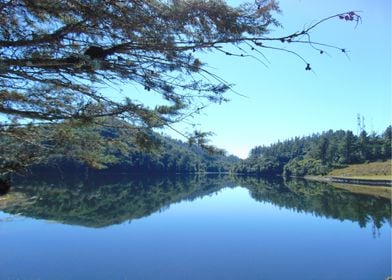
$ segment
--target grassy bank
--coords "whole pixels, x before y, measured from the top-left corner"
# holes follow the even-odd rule
[[[336,169],[331,172],[326,176],[307,176],[304,178],[311,180],[323,181],[328,182],[334,186],[334,187],[347,190],[351,192],[370,195],[392,199],[392,187],[359,185],[355,184],[333,183],[331,177],[345,178],[350,179],[355,179],[372,181],[383,180],[392,180],[392,160],[383,162],[376,162],[360,164],[356,164],[350,165],[344,168]]]
[[[346,190],[354,193],[363,194],[386,198],[392,200],[392,189],[391,187],[379,186],[374,186],[351,184],[338,183],[332,182],[331,178],[324,176],[306,176],[305,179],[326,182],[337,188]]]
[[[344,168],[334,170],[327,175],[329,177],[335,177],[355,179],[372,180],[392,180],[392,161],[390,160],[383,162],[376,162],[360,164],[356,164],[350,165]]]

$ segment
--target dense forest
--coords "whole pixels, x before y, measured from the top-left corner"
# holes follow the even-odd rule
[[[64,169],[78,169],[83,168],[116,170],[125,172],[184,173],[207,172],[229,172],[234,163],[240,160],[234,156],[226,156],[224,151],[208,145],[207,140],[189,138],[187,142],[183,142],[152,131],[148,128],[142,129],[128,124],[116,118],[103,118],[99,124],[95,125],[88,124],[82,125],[78,123],[73,126],[73,123],[53,125],[38,125],[34,127],[35,133],[28,136],[40,145],[33,144],[29,141],[17,141],[7,135],[0,135],[0,175],[13,172],[24,173],[25,171],[56,167]],[[25,128],[14,127],[22,136],[27,133]]]
[[[106,127],[75,127],[71,133],[76,135],[72,141],[67,140],[66,146],[62,142],[51,156],[44,158],[39,163],[27,168],[26,170],[36,172],[53,169],[59,169],[65,172],[72,171],[89,170],[94,173],[94,169],[106,170],[110,172],[169,174],[179,173],[230,172],[234,164],[238,163],[240,159],[234,156],[226,156],[224,151],[217,149],[210,151],[197,144],[192,144],[170,138],[161,134],[151,132],[144,138],[140,139],[138,134],[134,134],[130,131],[119,129],[112,122]],[[89,158],[93,158],[91,164],[89,164]],[[100,144],[97,139],[103,139]],[[78,142],[83,141],[83,146]],[[110,148],[107,148],[106,143],[108,143]],[[50,145],[57,145],[56,142]],[[141,141],[144,143],[136,143]],[[118,119],[115,124],[118,124]]]
[[[39,164],[28,168],[34,171],[51,168],[59,168],[65,171],[72,169],[84,169],[88,167],[133,173],[163,174],[213,172],[228,172],[253,175],[268,176],[285,175],[283,176],[301,177],[307,175],[325,175],[333,169],[343,167],[350,164],[387,160],[391,159],[392,127],[388,127],[382,134],[368,133],[364,130],[357,135],[350,131],[336,130],[330,130],[322,133],[304,137],[297,137],[267,146],[257,146],[251,150],[248,158],[242,161],[234,156],[227,156],[224,151],[217,149],[210,152],[198,144],[187,143],[152,132],[141,138],[139,134],[133,134],[131,130],[118,129],[115,127],[124,124],[117,120],[111,120],[106,127],[94,126],[67,128],[66,134],[73,135],[65,141],[46,141],[44,145],[52,145],[53,154],[47,156],[44,150]],[[28,146],[16,146],[12,155],[15,159],[12,163],[20,161],[18,150],[24,155]],[[0,137],[0,142],[9,147],[16,144],[6,137]],[[39,151],[35,149],[31,150],[37,155]],[[45,129],[50,133],[50,129],[43,127]]]
[[[234,164],[240,161],[236,156],[229,156],[219,153],[209,153],[202,148],[196,145],[190,145],[187,143],[167,137],[159,136],[159,140],[162,146],[156,151],[149,151],[137,149],[131,151],[125,155],[121,156],[117,163],[115,163],[109,166],[109,170],[134,171],[132,172],[145,173],[151,172],[158,173],[189,173],[212,172],[229,172]]]
[[[266,176],[282,175],[289,176],[324,175],[331,171],[332,169],[342,167],[348,164],[360,163],[376,161],[383,161],[391,159],[391,147],[392,129],[390,125],[381,135],[374,133],[368,134],[364,129],[357,136],[351,131],[338,130],[336,131],[330,130],[319,134],[315,134],[305,137],[297,137],[282,142],[278,142],[269,146],[258,146],[252,149],[247,159],[235,165],[233,171],[237,173],[261,175]]]

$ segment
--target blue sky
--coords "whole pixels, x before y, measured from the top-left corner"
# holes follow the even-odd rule
[[[198,124],[201,130],[215,132],[211,139],[211,143],[241,157],[246,157],[250,149],[257,145],[266,145],[296,136],[303,136],[332,129],[340,129],[357,131],[357,113],[364,117],[366,130],[381,133],[391,122],[391,4],[389,0],[345,0],[316,1],[312,0],[279,0],[282,13],[276,16],[284,27],[273,30],[270,35],[287,34],[297,31],[319,19],[342,12],[351,11],[361,11],[362,23],[355,27],[355,23],[334,19],[322,25],[312,32],[312,39],[344,48],[348,51],[349,57],[337,50],[327,50],[329,54],[321,54],[305,45],[294,47],[311,65],[314,72],[305,71],[305,64],[292,55],[277,51],[268,50],[264,52],[270,62],[267,68],[256,60],[230,57],[216,53],[202,54],[202,61],[207,63],[216,74],[235,85],[234,90],[248,97],[229,93],[230,102],[219,105],[211,105],[193,120]],[[240,0],[231,0],[227,3],[235,5],[240,4]],[[187,129],[184,123],[175,126],[181,130]]]
[[[325,49],[327,53],[320,56],[319,52],[306,45],[284,45],[297,52],[310,63],[313,71],[305,71],[306,64],[295,56],[280,51],[268,50],[262,51],[270,63],[266,66],[254,59],[248,58],[228,57],[221,53],[205,53],[197,54],[203,63],[208,63],[208,70],[234,85],[233,89],[246,97],[230,92],[226,95],[231,101],[222,105],[212,104],[189,122],[197,125],[197,129],[215,133],[210,138],[212,144],[242,158],[246,158],[251,148],[260,145],[268,145],[278,141],[333,129],[351,130],[357,133],[357,114],[364,116],[366,131],[371,132],[382,133],[392,121],[391,78],[391,0],[331,0],[327,1],[305,0],[282,0],[278,2],[283,13],[274,15],[284,27],[271,30],[270,36],[288,35],[303,29],[316,21],[335,14],[351,11],[359,11],[363,22],[357,26],[354,22],[347,22],[336,18],[324,23],[311,33],[312,40],[347,49],[348,57],[339,50]],[[131,86],[132,96],[144,102],[154,102],[154,97],[138,87]],[[180,132],[190,132],[196,129],[185,122],[173,125]],[[186,140],[173,131],[169,130],[164,132],[174,138]],[[230,5],[237,6],[245,1],[239,0],[227,0]]]

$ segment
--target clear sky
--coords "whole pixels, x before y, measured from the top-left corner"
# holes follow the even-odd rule
[[[216,74],[235,85],[234,90],[248,97],[244,97],[228,92],[230,102],[219,105],[211,105],[193,120],[199,124],[200,130],[215,132],[211,139],[211,144],[215,145],[243,158],[247,156],[250,149],[258,145],[265,145],[297,136],[304,136],[331,129],[335,130],[340,129],[357,131],[357,113],[364,117],[367,131],[382,133],[391,121],[391,0],[332,0],[326,1],[304,0],[279,0],[282,13],[275,16],[284,27],[273,30],[270,35],[290,34],[301,30],[315,21],[338,13],[355,10],[360,12],[362,23],[355,27],[355,23],[335,19],[325,23],[312,32],[312,40],[343,47],[348,51],[349,58],[338,50],[326,49],[329,53],[321,55],[305,44],[294,49],[311,63],[313,71],[305,71],[305,64],[293,55],[277,51],[268,50],[264,52],[270,62],[268,68],[253,59],[228,57],[218,53],[210,53],[202,56],[202,61],[207,63]],[[243,2],[240,0],[226,1],[235,6]],[[184,123],[175,126],[181,130],[186,129]]]
[[[282,13],[276,16],[283,25],[283,29],[277,28],[270,35],[295,32],[319,19],[345,11],[361,11],[362,23],[355,27],[355,23],[342,21],[337,19],[327,22],[311,33],[314,40],[338,46],[347,49],[349,58],[339,51],[331,50],[322,55],[305,45],[300,46],[295,49],[311,63],[314,72],[304,70],[305,65],[293,55],[269,50],[264,52],[270,62],[267,68],[255,60],[229,57],[218,53],[203,55],[203,61],[208,63],[218,75],[235,85],[234,90],[248,97],[243,97],[229,92],[230,102],[219,105],[211,105],[195,120],[202,130],[215,132],[211,143],[241,157],[246,157],[250,149],[257,145],[266,145],[296,136],[303,136],[332,129],[340,129],[357,131],[357,113],[365,118],[366,130],[381,133],[391,122],[391,0],[334,0],[326,1],[304,0],[279,0]],[[235,5],[240,4],[241,0],[229,0],[228,3]],[[177,126],[182,129],[182,124]]]

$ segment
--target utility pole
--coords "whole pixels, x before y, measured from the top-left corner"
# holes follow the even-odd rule
[[[357,117],[357,136],[359,136],[364,130],[365,132],[365,117],[360,115],[358,112]]]

